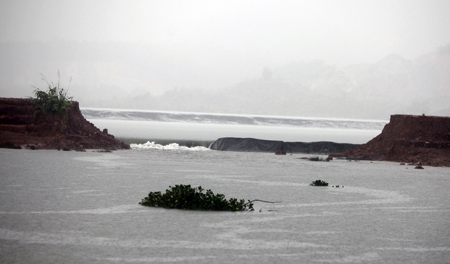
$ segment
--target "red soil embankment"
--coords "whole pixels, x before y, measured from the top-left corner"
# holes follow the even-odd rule
[[[61,114],[48,113],[41,111],[36,111],[40,109],[30,99],[4,98],[0,98],[0,147],[15,147],[37,149],[73,149],[77,150],[86,149],[130,149],[129,145],[117,140],[105,130],[101,131],[91,123],[84,118],[80,111],[78,102],[73,102],[73,105],[67,109]]]
[[[330,157],[346,157],[350,159],[360,159],[390,161],[410,163],[416,164],[420,163],[431,166],[443,166],[450,167],[450,117],[426,116],[400,115],[392,115],[390,121],[384,128],[382,133],[367,143],[361,146],[343,153],[339,153],[331,154]]]

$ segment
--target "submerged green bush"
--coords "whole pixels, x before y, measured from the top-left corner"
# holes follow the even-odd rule
[[[47,83],[48,87],[48,91],[43,91],[35,87],[34,94],[36,96],[32,98],[33,102],[40,106],[44,112],[50,112],[60,114],[66,109],[71,106],[73,102],[72,100],[73,98],[67,94],[67,90],[64,90],[64,88],[60,87],[60,76],[58,70],[58,81],[56,84],[52,82],[48,82],[44,75],[43,80]]]
[[[310,186],[328,186],[328,183],[319,179],[320,180],[316,180],[311,183]]]
[[[249,201],[245,203],[244,199],[238,200],[234,198],[227,200],[223,194],[215,194],[210,190],[206,190],[206,193],[203,193],[204,189],[200,186],[193,189],[190,185],[175,185],[175,187],[170,186],[163,195],[161,192],[150,192],[148,196],[143,199],[139,204],[144,206],[170,208],[177,209],[200,210],[229,211],[253,211],[253,204]]]

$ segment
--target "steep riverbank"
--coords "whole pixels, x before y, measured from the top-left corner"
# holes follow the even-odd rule
[[[330,157],[345,157],[353,159],[362,159],[392,161],[410,163],[421,163],[424,165],[450,167],[450,117],[428,116],[400,115],[392,115],[390,121],[384,128],[382,133],[367,143],[357,148],[349,150],[343,153],[335,153],[330,155]]]
[[[31,99],[5,98],[0,98],[0,147],[35,149],[59,149],[68,150],[72,149],[76,150],[89,149],[130,149],[129,145],[119,141],[109,134],[106,129],[102,131],[86,120],[83,116],[80,111],[78,102],[73,102],[72,106],[65,110],[62,114],[58,114],[39,111],[39,107],[34,104]]]

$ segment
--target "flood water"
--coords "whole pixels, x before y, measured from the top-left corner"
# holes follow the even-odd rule
[[[16,150],[0,149],[0,263],[450,263],[450,169],[429,167],[420,170],[390,162],[348,161],[315,162],[299,159],[303,154],[280,156],[269,153],[253,153],[156,149],[119,151],[111,153]],[[177,184],[189,184],[240,199],[260,199],[277,203],[254,202],[254,212],[211,212],[178,210],[144,207],[137,204],[151,191],[163,191]],[[308,184],[317,179],[329,181],[330,187],[313,187]]]

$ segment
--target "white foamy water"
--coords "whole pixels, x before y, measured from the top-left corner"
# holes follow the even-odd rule
[[[202,151],[206,151],[210,150],[209,148],[198,146],[193,147],[181,146],[177,143],[171,143],[166,145],[160,144],[156,144],[153,140],[152,142],[148,141],[146,143],[142,144],[130,144],[131,149],[141,149],[146,150],[150,149],[165,150],[181,150]]]
[[[349,162],[345,161],[315,162],[300,159],[301,154],[281,156],[268,153],[224,152],[203,149],[199,151],[174,145],[169,149],[150,142],[130,150],[110,153],[16,150],[0,149],[0,263],[450,263],[450,192],[450,169],[427,167],[423,170],[388,162]],[[163,191],[177,184],[189,184],[225,194],[227,198],[260,199],[277,203],[255,202],[254,212],[204,212],[143,207],[138,204],[150,191]],[[317,178],[329,182],[331,187],[313,187],[308,184]]]

